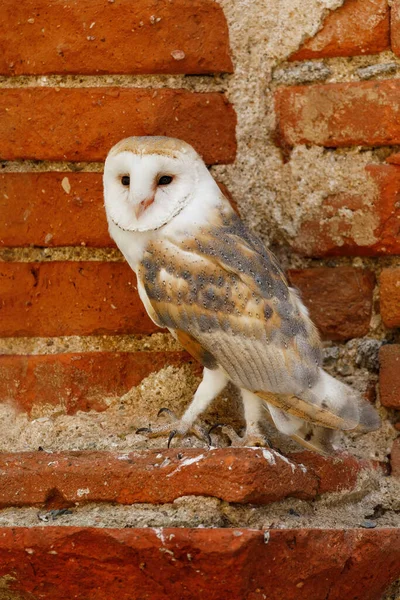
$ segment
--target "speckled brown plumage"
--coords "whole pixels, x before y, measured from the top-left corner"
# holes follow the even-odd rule
[[[290,414],[308,419],[313,423],[334,428],[352,428],[358,423],[344,423],[345,415],[334,415],[325,408],[314,406],[308,392],[316,381],[321,363],[321,346],[316,328],[300,308],[296,292],[290,287],[274,256],[251,234],[233,211],[225,207],[217,210],[211,226],[199,228],[195,235],[166,238],[151,242],[145,250],[138,274],[151,305],[154,319],[159,325],[173,330],[185,348],[208,368],[219,365],[226,371],[234,383],[253,391]]]

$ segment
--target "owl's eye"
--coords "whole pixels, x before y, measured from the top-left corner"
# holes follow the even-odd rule
[[[128,176],[122,176],[121,178],[121,182],[123,186],[129,186],[130,184],[130,177]]]
[[[160,178],[158,181],[158,185],[167,185],[171,183],[173,179],[173,177],[171,176],[165,175],[161,177]]]

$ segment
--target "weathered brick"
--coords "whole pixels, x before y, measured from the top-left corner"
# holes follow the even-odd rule
[[[158,0],[120,0],[106,3],[101,0],[90,0],[83,3],[78,0],[54,0],[50,3],[43,0],[27,0],[17,3],[13,0],[3,0],[2,4],[0,68],[0,73],[5,75],[69,73],[74,74],[118,73],[136,74],[155,73],[193,73],[232,72],[232,64],[229,54],[228,29],[222,8],[212,0],[175,0],[171,3]]]
[[[272,600],[381,600],[387,587],[400,576],[400,536],[397,528],[357,529],[271,529],[265,532],[252,529],[213,528],[136,528],[68,527],[40,527],[0,528],[0,573],[6,598],[30,598],[39,597],[43,600],[64,600],[68,598],[92,598],[96,600],[150,600],[167,600],[173,598],[181,600],[257,600],[264,597]]]
[[[32,408],[45,405],[60,406],[70,415],[78,411],[105,410],[108,406],[108,399],[123,395],[131,388],[138,385],[144,378],[168,365],[179,366],[185,363],[195,361],[185,351],[153,352],[102,352],[31,356],[6,355],[0,356],[0,402],[9,402],[21,409],[29,412]],[[197,374],[199,370],[196,362],[194,366]]]
[[[394,345],[385,345],[381,347],[379,355],[380,369],[379,377],[380,389],[380,401],[382,405],[391,408],[400,409],[400,345],[392,344]]]
[[[329,147],[342,147],[355,145],[374,146],[400,144],[400,79],[380,81],[303,86],[296,86],[278,89],[275,95],[275,102],[277,117],[277,141],[283,146],[293,146],[297,144],[313,144]]]
[[[390,328],[400,326],[400,268],[386,268],[382,270],[380,278],[380,310],[383,323]]]
[[[386,162],[390,164],[396,165],[400,165],[400,153],[395,153],[390,155],[386,158]]]
[[[54,246],[85,245],[99,247],[115,246],[109,236],[104,210],[102,176],[100,173],[87,172],[83,173],[45,172],[35,173],[28,172],[24,173],[5,173],[0,176],[0,210],[2,217],[0,221],[0,245],[11,247],[35,245],[40,246]]]
[[[390,165],[371,164],[366,167],[366,176],[371,178],[376,188],[376,192],[371,202],[363,196],[355,194],[341,194],[327,197],[320,206],[312,212],[305,215],[300,227],[298,234],[293,241],[293,246],[296,251],[306,256],[320,257],[327,256],[372,256],[400,254],[400,168]]]
[[[0,263],[0,335],[5,337],[14,336],[45,336],[84,335],[112,333],[133,333],[146,334],[159,330],[148,317],[137,293],[135,275],[128,265],[123,263],[94,262],[85,262],[4,263]]]
[[[0,215],[0,245],[7,247],[30,246],[66,246],[83,245],[95,247],[108,247],[115,246],[109,235],[104,209],[102,175],[100,173],[86,172],[77,173],[71,172],[18,172],[0,174]],[[222,183],[218,183],[223,192],[237,211],[237,206],[226,187]]]
[[[399,0],[392,0],[391,5],[391,42],[392,50],[395,54],[400,55],[400,4]]]
[[[312,38],[304,43],[298,51],[291,55],[290,60],[298,60],[328,57],[351,56],[378,53],[389,48],[390,44],[389,27],[389,8],[387,0],[346,0],[343,5],[328,15],[324,22],[322,29]]]
[[[114,502],[122,504],[145,503],[169,503],[180,497],[190,495],[213,496],[225,501],[238,503],[267,504],[288,497],[311,499],[320,494],[354,489],[360,470],[373,468],[371,463],[365,461],[361,462],[349,456],[317,457],[314,453],[302,452],[289,455],[289,461],[273,450],[257,448],[222,448],[214,449],[180,448],[169,448],[129,453],[115,453],[100,451],[52,453],[50,461],[48,454],[41,452],[1,454],[0,461],[2,476],[0,482],[0,506],[24,506],[53,505],[56,497],[59,508],[77,503],[98,502]],[[88,490],[83,497],[78,490],[83,488]]]
[[[372,297],[374,285],[374,275],[369,271],[362,269],[347,267],[328,268],[323,267],[310,269],[290,270],[289,277],[292,284],[299,288],[304,302],[310,312],[311,317],[321,333],[323,339],[343,340],[355,337],[361,337],[368,334],[372,310]]]
[[[177,89],[142,89],[109,87],[109,88],[3,88],[0,92],[0,158],[5,159],[30,159],[84,161],[103,161],[111,147],[122,138],[134,135],[165,135],[183,139],[193,145],[202,156],[207,164],[233,162],[236,150],[235,130],[236,118],[233,108],[222,93],[194,93]]]
[[[394,440],[391,451],[391,459],[390,461],[391,465],[391,474],[396,477],[400,477],[400,437],[398,437],[398,438]]]

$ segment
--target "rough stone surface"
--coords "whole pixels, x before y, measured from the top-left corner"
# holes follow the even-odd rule
[[[386,268],[382,270],[380,278],[380,310],[383,322],[389,328],[400,326],[400,268]]]
[[[275,99],[277,115],[277,141],[282,145],[293,146],[297,144],[314,144],[329,147],[342,147],[355,145],[372,146],[380,146],[400,143],[400,122],[396,117],[400,110],[399,92],[400,88],[400,81],[395,79],[376,82],[344,83],[308,86],[297,86],[279,89],[276,93]]]
[[[392,475],[395,477],[400,477],[400,438],[397,438],[394,442],[391,451],[391,463]]]
[[[304,214],[303,220],[299,229],[299,235],[292,241],[296,250],[306,256],[365,256],[396,255],[400,253],[400,168],[390,165],[367,165],[365,174],[366,178],[370,178],[375,186],[376,191],[372,199],[367,195],[361,194],[344,193],[336,195],[328,195],[320,205],[311,210],[309,214]]]
[[[0,299],[2,310],[2,318],[0,324],[0,332],[1,336],[26,335],[54,336],[70,334],[85,335],[105,333],[150,333],[159,330],[147,315],[136,290],[136,277],[127,264],[118,263],[76,262],[50,262],[48,263],[0,263]]]
[[[380,401],[382,405],[391,408],[400,409],[400,345],[396,344],[391,345],[386,345],[381,348],[379,353],[380,369],[379,377],[380,389]]]
[[[397,530],[389,529],[341,531],[323,530],[281,530],[257,531],[241,529],[96,529],[39,527],[6,529],[0,530],[0,570],[3,586],[10,594],[21,594],[33,599],[63,600],[88,594],[97,600],[109,600],[116,597],[126,600],[168,600],[173,597],[185,600],[218,600],[228,597],[233,600],[257,600],[264,597],[270,600],[327,600],[359,600],[380,600],[385,590],[400,574],[400,539]]]
[[[235,133],[236,118],[234,110],[222,93],[191,93],[184,90],[131,89],[114,87],[85,89],[45,88],[0,89],[0,110],[3,115],[0,130],[0,157],[7,160],[24,159],[87,161],[103,161],[110,148],[122,138],[134,135],[166,135],[183,139],[193,145],[208,164],[231,162],[235,159],[236,146]]]
[[[324,339],[343,340],[355,337],[361,337],[367,334],[369,330],[372,308],[372,296],[374,285],[374,275],[369,271],[347,267],[330,268],[322,267],[313,269],[289,270],[289,277],[292,284],[299,288],[303,299],[310,312],[311,317],[321,333]]]
[[[206,73],[232,71],[232,64],[229,54],[228,30],[222,9],[217,2],[210,0],[176,0],[172,3],[148,0],[138,0],[134,4],[129,0],[105,3],[100,0],[92,0],[83,4],[77,0],[66,3],[60,0],[51,3],[31,0],[16,4],[13,0],[4,0],[2,11],[0,73],[6,75],[71,73],[82,74],[109,73]]]
[[[123,395],[133,387],[139,385],[144,378],[168,365],[175,367],[190,362],[198,375],[202,372],[200,366],[185,351],[175,351],[171,352],[102,352],[33,356],[0,355],[0,401],[10,403],[22,410],[30,412],[43,406],[54,407],[68,414],[74,414],[78,411],[106,410],[112,398]]]
[[[304,45],[289,58],[293,60],[300,60],[313,58],[347,56],[353,56],[361,54],[375,54],[385,50],[390,47],[389,30],[389,6],[387,0],[347,0],[342,6],[328,16],[324,22],[322,29],[310,40],[306,41]]]

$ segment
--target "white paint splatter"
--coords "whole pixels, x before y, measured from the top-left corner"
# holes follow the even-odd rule
[[[198,462],[203,459],[204,459],[204,454],[202,454],[196,457],[186,459],[181,462],[177,468],[166,476],[166,477],[170,477],[179,472],[182,468]]]
[[[81,488],[77,490],[77,496],[80,497],[87,495],[90,493],[90,489],[88,488]]]

